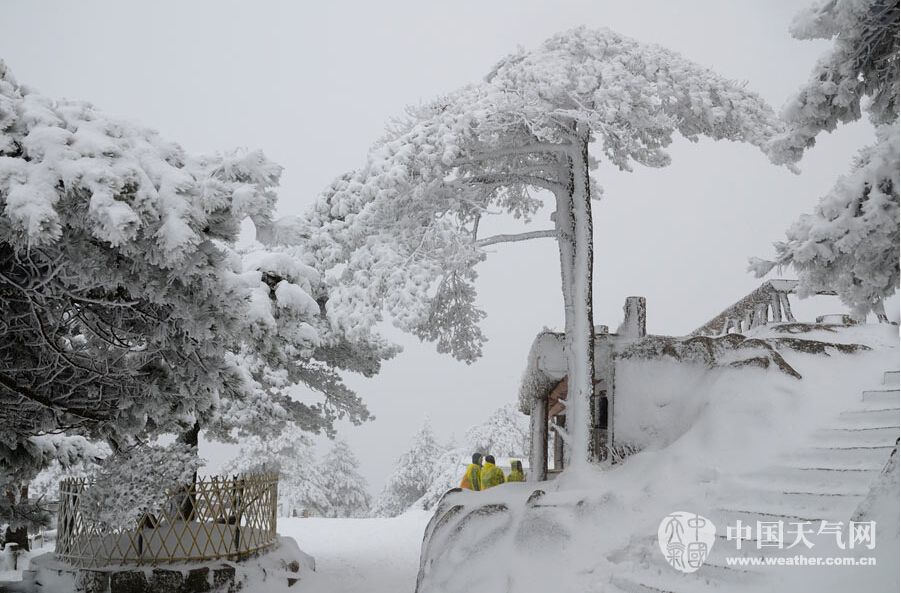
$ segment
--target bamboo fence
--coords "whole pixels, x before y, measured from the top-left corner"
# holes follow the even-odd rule
[[[85,516],[80,507],[81,494],[93,483],[87,478],[74,478],[61,481],[56,552],[58,559],[74,566],[92,568],[119,565],[147,565],[172,564],[220,559],[240,560],[255,552],[268,548],[276,543],[277,497],[278,474],[273,473],[254,473],[230,477],[208,476],[169,491],[158,515],[147,514],[136,518],[132,527],[116,529]]]

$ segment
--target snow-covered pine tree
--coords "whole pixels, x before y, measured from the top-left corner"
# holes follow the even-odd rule
[[[530,432],[529,419],[521,413],[516,403],[507,403],[495,410],[484,423],[470,427],[466,432],[465,437],[469,449],[473,452],[477,451],[486,454],[493,454],[499,461],[503,458],[508,457],[521,458],[528,455],[530,446]]]
[[[431,482],[423,495],[413,506],[429,510],[433,508],[447,491],[458,487],[473,452],[470,449],[448,445],[439,456],[434,465],[435,470],[432,477]]]
[[[788,131],[773,144],[774,153],[790,153],[798,159],[822,131],[833,131],[838,124],[860,119],[863,102],[876,131],[876,143],[861,150],[847,174],[843,175],[810,214],[803,214],[787,231],[787,241],[775,243],[776,256],[772,261],[752,258],[750,267],[759,278],[776,267],[791,266],[799,278],[798,294],[803,297],[824,290],[835,290],[845,304],[863,318],[871,311],[886,321],[882,300],[898,291],[899,281],[899,22],[901,14],[897,0],[836,0],[818,3],[797,15],[790,31],[798,39],[833,39],[832,48],[818,62],[809,79],[787,105],[782,115],[789,123]]]
[[[109,440],[115,450],[128,450],[141,438],[182,430],[194,440],[201,424],[218,438],[270,432],[290,423],[310,431],[331,431],[333,420],[342,416],[358,423],[369,416],[361,401],[342,383],[333,366],[375,372],[381,352],[370,349],[355,358],[346,348],[316,361],[323,289],[319,274],[297,252],[258,247],[242,253],[235,248],[242,219],[271,220],[281,168],[256,151],[193,157],[155,132],[127,120],[106,115],[85,102],[53,101],[18,83],[0,61],[0,320],[0,492],[15,492],[59,453],[87,441],[61,442],[70,436]],[[13,511],[6,496],[0,496],[0,521],[22,522],[30,513],[23,505]]]
[[[300,515],[305,511],[314,516],[327,516],[329,505],[327,493],[328,481],[316,460],[315,448],[311,440],[298,427],[291,427],[273,436],[264,437],[252,435],[242,439],[239,454],[223,466],[222,471],[226,474],[265,471],[279,473],[279,491],[278,508],[279,516],[287,517]]]
[[[394,470],[387,480],[383,490],[373,506],[371,514],[375,517],[394,517],[408,510],[426,493],[434,478],[439,458],[443,451],[435,438],[427,417],[421,428],[414,434],[410,448],[400,456]]]
[[[371,501],[366,480],[359,472],[359,462],[348,444],[343,439],[337,439],[328,453],[319,463],[319,473],[324,479],[328,507],[325,514],[330,517],[367,517],[371,505]]]
[[[408,119],[395,123],[371,150],[364,166],[333,181],[311,210],[307,227],[295,233],[313,250],[331,288],[327,309],[335,324],[348,336],[368,336],[386,312],[398,327],[437,343],[438,349],[468,362],[478,357],[485,338],[477,326],[484,314],[475,304],[475,267],[486,255],[485,248],[496,243],[555,237],[559,248],[569,368],[569,411],[573,467],[588,460],[593,358],[591,199],[601,193],[589,172],[596,164],[587,149],[593,141],[618,168],[630,172],[633,163],[657,168],[670,164],[666,149],[676,132],[693,141],[699,136],[748,142],[765,150],[782,125],[767,104],[754,93],[656,45],[640,43],[609,30],[580,28],[553,36],[536,49],[504,58],[484,81],[410,110]],[[484,212],[503,211],[527,221],[548,198],[556,205],[555,228],[480,238],[479,223]]]

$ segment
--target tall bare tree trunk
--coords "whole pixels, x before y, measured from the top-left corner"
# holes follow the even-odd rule
[[[591,436],[592,412],[591,399],[594,383],[594,331],[592,301],[593,248],[591,200],[588,161],[589,130],[582,124],[577,124],[575,141],[568,152],[572,174],[571,183],[573,265],[572,272],[572,295],[573,310],[571,330],[567,332],[569,390],[567,398],[567,426],[569,437],[571,466],[575,468],[587,464],[595,455]]]
[[[192,477],[192,482],[186,486],[186,490],[185,497],[181,504],[181,513],[186,521],[190,521],[194,519],[196,515],[196,493],[197,472],[195,471]],[[178,441],[193,447],[197,450],[199,445],[199,437],[200,425],[198,420],[193,426],[179,436]]]

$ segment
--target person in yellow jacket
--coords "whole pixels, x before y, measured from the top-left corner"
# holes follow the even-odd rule
[[[481,481],[482,489],[484,490],[504,483],[504,474],[502,470],[495,465],[495,458],[491,455],[487,455],[485,458],[485,463],[481,475]]]
[[[480,453],[474,453],[472,456],[472,463],[468,466],[460,484],[460,488],[469,489],[475,491],[479,491],[482,489],[481,476],[482,469],[481,465],[482,457]]]
[[[511,460],[511,472],[506,478],[506,482],[524,482],[525,478],[524,474],[522,470],[522,465],[521,461],[517,460]]]

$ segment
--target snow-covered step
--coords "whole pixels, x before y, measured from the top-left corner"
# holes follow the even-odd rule
[[[855,428],[880,427],[899,427],[899,407],[893,406],[872,409],[856,410],[843,412],[838,416],[835,424],[839,427]]]
[[[734,568],[727,565],[725,556],[739,554],[718,554],[718,547],[729,548],[717,540],[712,547],[708,558],[697,572],[686,574],[678,572],[670,566],[661,552],[657,549],[653,550],[650,556],[650,563],[649,570],[641,576],[657,574],[665,578],[670,585],[679,582],[686,584],[677,590],[693,591],[689,583],[707,582],[714,580],[729,582],[746,582],[750,571],[744,568]]]
[[[824,519],[830,519],[830,517],[818,516],[823,514],[819,513],[796,514],[781,512],[775,512],[765,509],[745,509],[733,507],[725,507],[711,511],[710,519],[715,524],[717,535],[728,535],[726,528],[736,528],[737,521],[741,521],[742,525],[755,527],[758,522],[764,523],[778,521],[786,523],[810,521],[811,522],[818,522]]]
[[[876,478],[882,468],[856,468],[846,469],[814,466],[808,467],[790,467],[771,468],[765,471],[748,474],[734,481],[735,484],[744,484],[749,488],[758,490],[771,488],[775,485],[792,491],[859,494],[868,492],[871,481]]]
[[[795,468],[816,468],[881,470],[890,455],[892,446],[884,446],[856,447],[818,447],[802,450],[787,456],[787,461]]]
[[[897,404],[899,401],[899,388],[894,389],[874,390],[862,391],[862,399],[864,402],[877,403],[892,403]]]
[[[901,371],[885,371],[883,377],[883,385],[889,385],[898,386],[901,382]]]
[[[839,516],[850,515],[864,498],[864,494],[827,493],[821,492],[795,491],[786,488],[785,490],[753,491],[726,496],[724,500],[728,501],[730,508],[751,508],[775,514],[783,513],[795,516]]]
[[[755,501],[748,498],[725,501],[722,508],[731,512],[773,518],[767,519],[762,517],[761,521],[778,521],[780,517],[786,517],[785,522],[794,522],[806,520],[813,520],[846,518],[851,515],[864,497],[848,497],[844,495],[834,496],[810,494],[811,493],[785,494],[780,496],[760,494]]]
[[[661,588],[649,585],[646,585],[631,579],[619,577],[614,577],[611,584],[615,589],[615,593],[623,592],[624,593],[677,593],[671,588]],[[644,575],[634,577],[635,578],[641,580]]]
[[[812,444],[838,446],[878,446],[894,444],[899,435],[899,426],[876,426],[861,428],[830,428],[820,429],[812,433]]]
[[[762,566],[734,564],[730,564],[728,559],[732,558],[791,557],[808,550],[803,543],[795,543],[796,535],[793,526],[785,525],[784,530],[782,544],[782,548],[769,543],[758,548],[757,539],[741,539],[741,548],[737,547],[739,541],[734,538],[730,540],[725,537],[718,538],[706,562],[756,574],[767,569]],[[752,537],[757,536],[753,532]],[[756,527],[752,526],[752,531]]]
[[[716,568],[705,563],[696,573],[688,574],[683,574],[672,568],[667,566],[667,570],[657,570],[639,575],[629,575],[625,577],[614,577],[611,584],[626,593],[693,593],[722,592],[723,580]],[[741,572],[735,571],[738,576],[728,580],[732,582],[753,584],[752,578],[758,576],[747,571]]]

